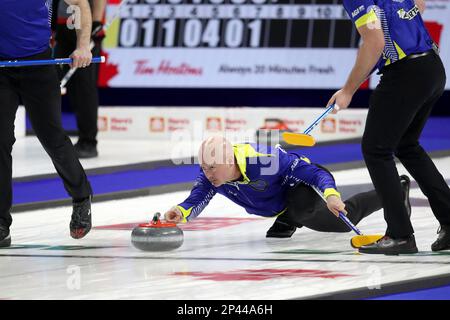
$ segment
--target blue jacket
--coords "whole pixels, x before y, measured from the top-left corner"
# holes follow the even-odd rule
[[[309,159],[288,153],[279,146],[275,147],[272,153],[262,153],[249,144],[237,144],[233,146],[235,158],[242,175],[242,181],[229,182],[218,187],[213,186],[201,171],[189,196],[186,200],[178,205],[186,221],[191,220],[199,215],[216,193],[221,194],[242,207],[250,214],[266,217],[274,217],[286,211],[286,197],[287,191],[301,183],[313,186],[319,189],[326,197],[332,194],[338,195],[333,177],[326,171],[310,163]]]
[[[52,4],[52,0],[0,0],[0,57],[3,59],[12,59],[26,57],[44,52],[49,46],[51,34],[50,21]]]

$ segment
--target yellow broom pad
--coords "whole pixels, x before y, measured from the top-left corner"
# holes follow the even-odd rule
[[[374,243],[379,240],[384,236],[382,235],[359,235],[351,238],[351,246],[354,248],[360,248],[360,247]]]
[[[283,132],[282,135],[283,140],[287,143],[293,145],[304,146],[308,146],[308,147],[316,145],[315,144],[315,139],[311,136],[307,134],[288,132]]]

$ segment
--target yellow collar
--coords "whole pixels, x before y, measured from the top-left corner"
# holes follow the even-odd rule
[[[243,183],[246,184],[250,182],[250,180],[246,174],[247,162],[247,158],[253,157],[264,156],[272,156],[269,154],[265,154],[257,152],[250,144],[234,144],[233,147],[234,155],[239,169],[243,177],[243,181],[239,183]]]

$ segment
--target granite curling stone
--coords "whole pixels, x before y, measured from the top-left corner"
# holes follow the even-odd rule
[[[175,223],[161,222],[159,213],[155,213],[153,220],[149,223],[141,224],[133,229],[131,237],[131,242],[135,248],[145,251],[168,251],[178,249],[183,243],[183,232]]]

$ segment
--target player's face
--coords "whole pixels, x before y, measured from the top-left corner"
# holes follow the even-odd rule
[[[228,181],[230,177],[230,165],[224,164],[202,164],[202,166],[201,167],[205,175],[210,182],[216,187],[218,187]]]

